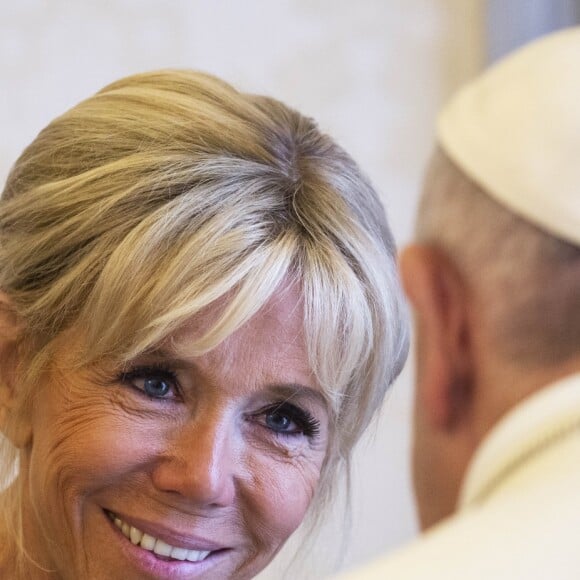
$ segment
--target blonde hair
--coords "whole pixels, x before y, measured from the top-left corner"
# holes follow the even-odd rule
[[[377,194],[352,159],[311,121],[273,99],[240,93],[215,77],[190,71],[161,71],[137,75],[115,82],[53,121],[20,156],[9,177],[0,204],[0,287],[10,298],[25,328],[23,343],[28,344],[30,377],[43,371],[56,339],[74,326],[87,331],[83,363],[109,358],[128,360],[168,337],[183,321],[226,294],[231,295],[216,326],[196,344],[200,353],[212,348],[257,312],[288,276],[301,285],[304,303],[304,324],[311,363],[329,401],[334,427],[333,447],[326,463],[320,498],[327,498],[333,476],[378,409],[389,386],[401,370],[408,348],[407,324],[396,272],[394,244]]]
[[[480,300],[492,343],[498,354],[511,364],[530,366],[558,364],[580,352],[580,248],[547,233],[500,205],[462,171],[440,148],[435,152],[426,176],[417,225],[418,240],[439,246],[450,256]]]

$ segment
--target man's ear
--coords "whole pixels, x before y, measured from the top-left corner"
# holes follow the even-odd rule
[[[27,445],[31,437],[31,428],[24,394],[20,384],[19,373],[19,341],[22,331],[22,326],[10,299],[5,293],[0,291],[0,430],[18,449]]]
[[[404,288],[415,314],[417,342],[417,381],[416,406],[433,428],[447,431],[451,431],[461,426],[471,410],[472,394],[472,374],[473,368],[466,288],[460,275],[451,261],[442,251],[427,245],[411,245],[403,251],[400,258],[400,267]]]

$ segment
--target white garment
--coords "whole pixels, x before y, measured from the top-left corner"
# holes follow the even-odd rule
[[[499,580],[580,580],[580,373],[554,384],[529,397],[497,424],[479,448],[468,470],[462,490],[458,512],[406,548],[365,568],[341,576],[339,580]]]

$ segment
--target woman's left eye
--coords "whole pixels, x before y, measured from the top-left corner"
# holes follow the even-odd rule
[[[179,387],[177,378],[174,372],[168,369],[161,368],[139,367],[131,370],[122,374],[119,378],[120,382],[128,385],[138,390],[151,399],[174,399],[179,397]]]
[[[319,433],[320,427],[320,422],[311,415],[308,411],[287,402],[275,404],[262,409],[254,417],[267,428],[278,434],[292,436],[303,435],[309,437],[314,437]]]
[[[278,432],[290,433],[294,433],[300,430],[292,418],[287,414],[278,411],[265,414],[265,424],[271,429]]]

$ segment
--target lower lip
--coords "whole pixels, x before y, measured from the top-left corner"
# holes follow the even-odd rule
[[[141,574],[145,574],[156,580],[172,580],[201,578],[217,565],[229,550],[225,549],[210,553],[205,559],[198,562],[194,562],[175,560],[166,560],[159,558],[152,552],[135,545],[117,528],[104,511],[104,516],[115,536],[119,540],[121,549],[128,559],[139,569]]]

